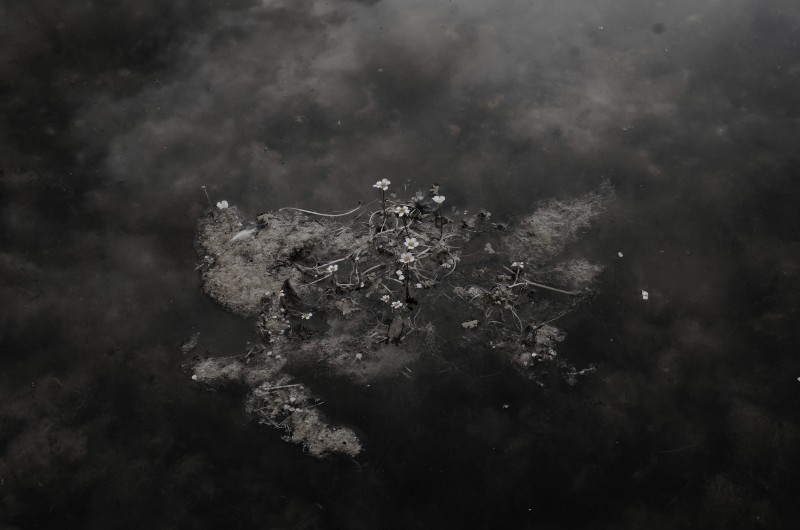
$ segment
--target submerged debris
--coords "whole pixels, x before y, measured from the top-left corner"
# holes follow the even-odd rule
[[[181,352],[183,355],[187,355],[196,349],[199,342],[200,334],[201,333],[197,332],[189,337],[183,340],[180,346]]]
[[[579,198],[567,201],[552,200],[544,203],[531,215],[522,219],[514,231],[503,239],[510,253],[535,263],[544,263],[555,257],[603,212],[605,204],[611,196],[611,192],[607,185],[599,191],[589,193]]]
[[[293,209],[264,213],[245,221],[236,207],[227,203],[200,222],[196,243],[204,265],[199,268],[205,293],[233,313],[254,318],[261,342],[240,356],[202,359],[192,364],[193,379],[209,386],[238,385],[247,389],[246,408],[263,423],[286,431],[286,439],[301,445],[316,458],[335,453],[356,456],[362,447],[352,428],[330,425],[309,388],[289,375],[303,367],[320,369],[361,382],[413,373],[409,366],[422,355],[435,355],[440,341],[436,324],[458,304],[476,318],[461,322],[464,329],[476,330],[463,339],[483,343],[504,354],[520,373],[538,382],[544,364],[554,366],[569,383],[594,368],[579,370],[558,356],[555,348],[565,335],[551,324],[574,309],[584,299],[602,267],[582,259],[556,261],[562,250],[600,214],[611,192],[603,190],[572,201],[550,201],[514,226],[489,224],[490,213],[483,211],[454,223],[441,208],[446,199],[437,185],[410,201],[399,201],[385,195],[391,183],[385,178],[374,185],[381,197],[380,209],[340,221],[351,214],[323,214]]]
[[[335,452],[355,456],[361,451],[361,446],[355,433],[346,427],[331,427],[316,408],[319,403],[302,384],[291,384],[288,375],[261,384],[252,391],[246,403],[246,410],[259,418],[260,422],[287,431],[286,440],[300,444],[313,456],[320,458]]]

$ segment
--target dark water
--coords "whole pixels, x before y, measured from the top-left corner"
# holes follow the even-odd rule
[[[216,2],[104,0],[94,3],[0,1],[0,480],[0,522],[11,528],[794,528],[800,521],[800,360],[796,352],[800,275],[800,7],[795,1],[484,1]],[[319,375],[314,387],[326,398],[326,412],[357,429],[368,450],[362,458],[315,461],[246,418],[236,392],[207,393],[181,372],[180,340],[199,329],[205,349],[216,355],[238,353],[251,335],[250,324],[226,314],[199,294],[192,230],[205,204],[199,186],[252,212],[293,204],[332,211],[372,197],[370,184],[381,176],[414,190],[438,180],[452,204],[487,208],[503,219],[524,213],[539,199],[581,195],[608,178],[618,195],[605,218],[570,251],[607,266],[594,301],[562,323],[570,335],[561,355],[599,370],[576,386],[531,387],[495,356],[451,345],[445,355],[464,362],[462,372],[424,371],[361,388]]]

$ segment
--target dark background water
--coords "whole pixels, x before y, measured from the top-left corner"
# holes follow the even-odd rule
[[[4,0],[0,9],[0,523],[12,528],[796,528],[800,518],[800,390],[797,340],[800,210],[800,6],[793,0],[560,1],[207,1],[103,0],[92,3]],[[570,335],[560,354],[599,370],[573,388],[556,382],[544,390],[520,379],[497,356],[453,345],[444,352],[463,369],[357,387],[319,375],[314,382],[329,414],[357,430],[368,448],[363,458],[315,461],[246,417],[236,392],[207,393],[181,372],[179,342],[196,329],[213,355],[238,353],[251,335],[250,324],[224,313],[199,293],[192,232],[205,203],[199,186],[254,213],[283,205],[342,210],[372,196],[371,183],[383,176],[412,191],[438,180],[452,204],[487,208],[503,219],[523,214],[539,199],[576,196],[609,179],[618,195],[607,215],[570,251],[607,266],[594,301],[562,324]]]

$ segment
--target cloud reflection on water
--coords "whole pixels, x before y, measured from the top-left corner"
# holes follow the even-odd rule
[[[6,509],[22,521],[45,521],[32,513],[40,482],[59,512],[99,525],[113,500],[96,493],[110,479],[102,467],[149,472],[148,481],[124,485],[131,496],[150,499],[149,486],[171,480],[164,460],[127,466],[114,460],[191,443],[190,428],[143,438],[130,428],[120,456],[107,452],[114,425],[129,423],[131,402],[116,394],[102,374],[113,373],[152,419],[142,422],[156,432],[170,420],[158,414],[160,392],[175,401],[171,414],[186,414],[196,402],[181,380],[175,343],[195,323],[224,319],[197,300],[191,243],[193,224],[204,207],[200,187],[254,212],[286,205],[342,210],[371,197],[370,182],[383,177],[416,190],[434,180],[444,185],[449,201],[517,215],[538,199],[579,194],[610,177],[619,197],[607,220],[580,251],[610,263],[620,248],[626,257],[608,270],[595,313],[575,323],[588,337],[574,339],[575,355],[602,364],[604,376],[574,394],[556,392],[563,403],[537,403],[528,395],[513,421],[454,382],[476,413],[462,416],[464,454],[442,465],[453,477],[460,459],[487,458],[467,478],[493,484],[486,496],[519,525],[526,521],[528,504],[513,495],[543,495],[555,507],[537,520],[547,522],[574,495],[601,525],[749,524],[755,515],[774,528],[798,515],[787,499],[798,483],[797,364],[787,353],[796,336],[798,270],[797,159],[800,61],[795,41],[800,13],[794,2],[594,2],[519,2],[262,2],[260,6],[219,10],[182,3],[102,2],[93,7],[67,7],[51,1],[1,7],[5,24],[0,152],[3,156],[0,273],[2,345],[9,368],[3,372],[2,476],[17,489]],[[226,472],[208,436],[197,462],[207,503]],[[369,479],[390,499],[405,469],[391,459]],[[63,474],[77,466],[85,483],[77,500],[52,492],[66,484]],[[400,438],[421,443],[417,463],[439,455],[418,431]],[[271,515],[313,509],[306,498],[297,506],[271,505]],[[437,424],[414,400],[422,419],[407,418],[414,430]],[[370,521],[369,517],[338,507],[336,522]],[[101,388],[80,407],[69,388]],[[446,516],[418,500],[410,504],[432,520]],[[555,491],[526,482],[541,469]],[[567,419],[553,426],[531,402]],[[487,446],[508,445],[502,455],[484,456]],[[637,299],[643,287],[651,294],[646,307]],[[155,381],[153,390],[136,390],[142,381]],[[619,488],[619,496],[602,492],[609,483]],[[590,503],[597,494],[610,508]]]

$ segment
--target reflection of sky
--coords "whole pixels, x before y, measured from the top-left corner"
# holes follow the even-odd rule
[[[177,368],[176,345],[195,326],[213,326],[229,337],[248,329],[196,295],[192,228],[205,203],[199,187],[253,211],[289,205],[342,210],[371,197],[370,183],[382,176],[412,191],[437,180],[451,201],[514,216],[541,198],[582,194],[608,177],[618,193],[607,218],[577,251],[608,266],[599,297],[572,333],[573,358],[601,365],[600,376],[545,407],[560,425],[547,425],[527,390],[512,421],[482,396],[464,398],[475,413],[453,412],[472,426],[459,431],[462,453],[432,449],[424,435],[410,432],[399,439],[418,444],[416,465],[441,456],[445,476],[427,481],[444,487],[457,473],[459,459],[483,459],[465,477],[487,492],[488,503],[518,525],[556,516],[545,508],[533,513],[518,495],[536,495],[561,508],[573,500],[586,503],[596,525],[673,527],[683,523],[707,527],[755,520],[776,528],[797,514],[789,492],[798,487],[797,362],[790,354],[798,303],[797,190],[800,53],[797,48],[800,8],[786,1],[575,2],[506,1],[320,2],[234,2],[224,11],[182,3],[108,1],[70,6],[42,1],[0,6],[0,220],[0,343],[5,366],[1,373],[0,450],[6,513],[32,523],[45,491],[58,512],[98,527],[112,511],[113,496],[101,492],[111,482],[127,496],[152,502],[151,485],[165,483],[173,503],[201,475],[196,498],[250,524],[251,512],[280,521],[306,517],[319,499],[330,510],[318,519],[341,524],[371,520],[355,509],[335,511],[318,491],[306,491],[289,479],[262,488],[289,488],[292,499],[249,512],[256,499],[225,498],[231,475],[213,434],[197,435],[186,425],[169,428],[173,416],[221,430],[233,427],[217,416],[191,410],[196,402],[225,411],[216,399],[196,396]],[[391,484],[422,479],[387,456],[370,501],[383,510],[399,492]],[[444,521],[454,509],[470,511],[461,491],[426,511],[423,498],[408,497],[407,510],[421,510],[416,522]],[[253,436],[284,456],[294,454],[259,432],[238,434],[240,448],[254,448]],[[433,428],[439,420],[417,404],[407,420],[415,429]],[[73,498],[60,492],[76,469],[78,487]],[[240,340],[217,337],[215,348],[238,348]],[[553,488],[528,483],[538,470]],[[353,498],[359,481],[342,470]],[[547,432],[554,445],[530,437],[533,432]],[[636,299],[643,288],[651,293],[647,305]],[[315,469],[294,461],[301,476]],[[188,501],[177,511],[187,517],[193,505]],[[430,390],[440,403],[453,395]],[[118,478],[139,472],[140,482]]]

